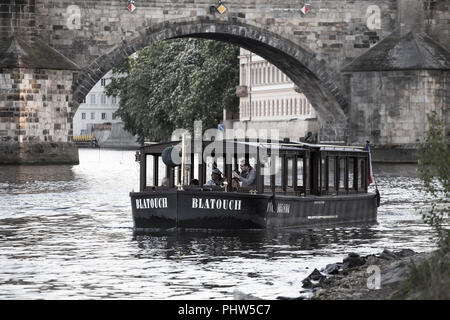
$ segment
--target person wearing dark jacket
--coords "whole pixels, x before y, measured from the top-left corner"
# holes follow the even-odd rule
[[[241,180],[242,186],[243,187],[256,187],[256,170],[253,168],[251,166],[248,162],[241,162],[240,166],[241,170],[241,174],[236,173],[238,172],[233,172],[233,177],[238,178],[240,182]]]

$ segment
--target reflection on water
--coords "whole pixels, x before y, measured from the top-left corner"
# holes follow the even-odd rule
[[[389,168],[375,167],[377,183],[382,194],[382,205],[379,209],[378,225],[309,230],[201,232],[177,232],[143,235],[133,235],[129,192],[138,189],[139,167],[134,161],[134,151],[85,150],[81,149],[79,166],[0,166],[0,298],[7,299],[118,298],[129,299],[232,299],[234,289],[260,297],[273,299],[279,296],[297,296],[301,288],[301,280],[315,268],[324,266],[328,263],[339,261],[351,251],[363,254],[378,252],[386,247],[391,249],[410,248],[419,251],[427,251],[433,248],[430,229],[422,223],[420,214],[413,208],[427,207],[427,201],[419,189],[421,185],[415,174],[415,167],[400,166],[393,171]]]

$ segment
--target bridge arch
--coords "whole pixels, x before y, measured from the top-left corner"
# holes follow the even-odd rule
[[[73,86],[74,111],[92,88],[106,73],[134,53],[148,46],[164,40],[189,37],[225,41],[238,45],[262,57],[285,73],[302,91],[308,99],[318,115],[323,125],[327,127],[329,134],[342,137],[346,135],[348,103],[342,87],[343,79],[339,72],[327,66],[326,62],[318,59],[315,53],[279,35],[267,30],[262,26],[253,25],[236,18],[232,18],[225,20],[218,19],[207,16],[198,16],[196,17],[170,20],[148,26],[140,30],[128,40],[124,40],[102,55],[98,57],[87,66],[80,71]]]

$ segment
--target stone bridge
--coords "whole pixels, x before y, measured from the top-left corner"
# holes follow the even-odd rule
[[[217,11],[218,0],[191,0],[187,1],[135,0],[136,11],[127,10],[130,0],[2,0],[0,6],[0,163],[78,163],[78,153],[72,142],[72,120],[79,104],[94,85],[111,69],[136,51],[162,40],[184,37],[204,38],[232,42],[263,57],[287,74],[306,95],[319,116],[321,141],[344,141],[348,143],[363,143],[368,139],[377,147],[379,159],[391,154],[393,149],[406,161],[411,158],[411,151],[426,129],[426,114],[435,109],[448,124],[450,49],[450,0],[308,0],[308,13],[300,11],[305,2],[297,0],[228,0],[221,2],[228,9],[222,14]]]

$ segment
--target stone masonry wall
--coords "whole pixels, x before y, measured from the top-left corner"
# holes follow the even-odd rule
[[[73,113],[71,105],[72,97],[72,92],[71,88],[74,75],[74,71],[54,70],[43,70],[17,68],[13,69],[3,69],[0,75],[0,143],[3,147],[14,146],[9,153],[11,158],[17,157],[21,162],[25,156],[23,150],[31,150],[31,145],[49,145],[44,148],[50,148],[49,143],[60,144],[71,142],[73,134],[72,129],[72,123]],[[78,161],[77,155],[73,155],[72,161]],[[6,156],[0,163],[7,162]]]
[[[422,140],[427,127],[427,114],[432,111],[436,111],[448,121],[448,107],[450,100],[449,73],[437,70],[411,71],[373,72],[365,72],[353,73],[351,77],[352,103],[352,109],[350,113],[350,126],[355,143],[362,143],[366,140],[370,140],[373,144],[378,145],[407,148],[413,149],[418,141]]]
[[[300,11],[302,3],[297,0],[255,0],[247,1],[227,0],[225,4],[228,8],[227,13],[222,16],[210,13],[210,7],[218,2],[201,0],[183,1],[141,0],[136,2],[137,10],[131,14],[127,9],[127,1],[116,1],[99,0],[95,1],[75,0],[36,0],[37,24],[41,38],[82,67],[86,67],[96,58],[105,54],[112,48],[122,41],[128,41],[138,36],[138,32],[150,26],[161,22],[200,16],[208,16],[220,20],[233,19],[264,28],[311,50],[335,69],[339,69],[341,65],[349,62],[384,37],[391,33],[395,26],[397,0],[335,0],[331,1],[317,0],[309,0],[309,13],[305,16]],[[370,30],[367,25],[372,22],[379,11],[381,25]],[[380,11],[369,10],[369,6],[377,6]]]
[[[0,74],[1,87],[0,96],[0,136],[3,141],[9,141],[32,142],[36,141],[47,142],[72,142],[72,123],[73,113],[69,104],[71,100],[71,88],[73,77],[73,71],[55,70],[9,69]]]
[[[438,42],[448,50],[450,51],[450,0],[424,0],[424,7],[425,29],[428,34],[436,41]]]
[[[24,39],[30,39],[37,34],[38,31],[35,26],[36,22],[35,17],[35,0],[1,0],[0,5],[0,48],[1,46],[1,41],[10,37],[14,34],[19,35]]]

